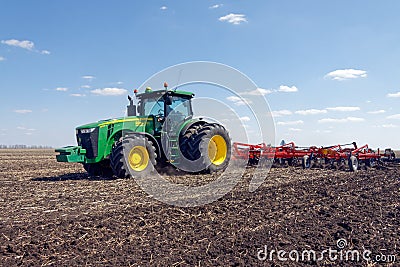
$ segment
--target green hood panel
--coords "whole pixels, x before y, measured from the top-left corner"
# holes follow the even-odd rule
[[[76,127],[77,130],[84,129],[94,128],[99,126],[99,122],[93,122],[95,123],[91,123],[83,125]]]
[[[104,120],[79,126],[76,128],[77,130],[81,129],[85,129],[99,127],[103,127],[112,124],[128,122],[141,121],[151,120],[153,119],[146,116],[131,116],[129,117],[124,117],[112,119]]]

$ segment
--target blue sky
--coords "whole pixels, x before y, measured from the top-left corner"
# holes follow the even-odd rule
[[[126,103],[126,95],[156,72],[175,64],[197,60],[218,62],[232,66],[249,76],[261,89],[273,112],[276,124],[276,140],[294,141],[300,145],[325,145],[355,141],[377,147],[400,148],[398,136],[400,131],[400,34],[399,1],[203,1],[28,1],[0,1],[0,87],[1,107],[0,144],[37,144],[61,146],[75,143],[74,128],[78,125],[106,118],[122,116]]]

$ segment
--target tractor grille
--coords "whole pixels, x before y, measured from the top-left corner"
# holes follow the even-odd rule
[[[97,127],[93,132],[89,133],[83,133],[79,130],[77,134],[77,137],[78,145],[85,149],[86,149],[86,156],[88,159],[92,159],[97,157],[98,153],[98,142],[99,128]]]

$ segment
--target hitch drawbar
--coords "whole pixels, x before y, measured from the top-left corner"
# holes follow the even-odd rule
[[[84,163],[85,161],[86,150],[79,146],[68,146],[60,148],[59,148],[54,151],[59,153],[61,154],[55,156],[58,162],[69,162]]]

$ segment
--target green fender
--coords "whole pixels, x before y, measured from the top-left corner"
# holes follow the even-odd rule
[[[195,118],[197,119],[193,119],[186,121],[188,122],[183,123],[179,131],[179,136],[185,135],[184,134],[191,126],[196,125],[202,125],[208,123],[201,118]]]

